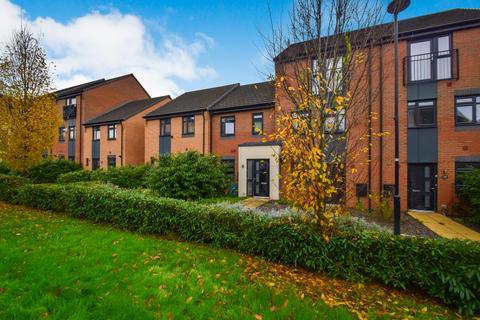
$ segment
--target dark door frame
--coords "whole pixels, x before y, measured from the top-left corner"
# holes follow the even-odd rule
[[[165,154],[170,154],[171,152],[171,137],[172,139],[171,132],[171,118],[163,118],[165,119],[160,119],[160,127],[159,148],[159,153],[160,155]],[[168,140],[168,152],[162,152],[164,147],[161,147],[163,143],[167,142]],[[169,128],[168,132],[162,128],[168,123],[169,127]]]
[[[416,210],[437,211],[437,199],[438,185],[437,178],[438,180],[437,167],[437,163],[409,163],[407,169],[407,202],[409,210]],[[427,166],[431,166],[430,173],[430,179],[431,183],[430,190],[431,200],[430,198],[431,207],[422,209],[417,208],[413,208],[412,200],[412,192],[413,194],[412,185],[412,181],[411,181],[414,168],[411,167],[421,167],[425,168]],[[427,178],[424,176],[422,176],[423,181],[426,181]],[[425,194],[426,192],[424,189],[421,193]]]
[[[270,197],[270,159],[247,159],[247,173],[246,171],[247,179],[247,196],[260,197]],[[260,162],[266,163],[266,170],[262,171],[260,169]],[[251,174],[251,178],[249,178],[249,168],[252,168],[253,172]],[[248,184],[251,184],[251,192],[249,192]],[[259,163],[259,169],[257,169],[256,163]],[[260,177],[260,179],[256,179],[257,173]],[[249,163],[253,163],[250,167]],[[256,193],[257,187],[259,191]],[[262,172],[264,175],[262,178]],[[262,188],[263,185],[266,188]]]

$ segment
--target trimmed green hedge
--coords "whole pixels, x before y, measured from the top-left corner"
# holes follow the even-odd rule
[[[28,180],[22,177],[14,175],[4,174],[0,174],[0,200],[5,201],[11,201],[16,196],[18,191],[20,187],[29,182]]]
[[[120,228],[163,235],[173,232],[184,240],[211,244],[218,247],[235,249],[248,254],[260,255],[269,260],[301,267],[356,281],[376,281],[392,287],[423,291],[456,307],[463,313],[472,314],[480,311],[479,293],[480,289],[480,244],[473,242],[454,240],[401,237],[375,232],[344,230],[326,242],[320,233],[308,225],[291,222],[285,219],[270,219],[229,209],[172,199],[155,197],[136,191],[119,189],[102,185],[69,184],[65,185],[26,185],[18,187],[18,193],[9,201],[48,210],[63,211],[75,217],[83,218],[98,222],[112,223]]]
[[[133,189],[136,188],[141,188],[145,187],[145,177],[151,166],[147,165],[141,165],[137,166],[126,166],[114,168],[110,168],[107,170],[101,170],[91,171],[85,170],[66,173],[59,176],[56,182],[63,183],[69,183],[91,181],[97,181],[110,183],[123,188]]]
[[[73,161],[65,160],[61,159],[55,160],[49,159],[43,161],[40,163],[29,168],[25,174],[26,177],[30,179],[34,183],[53,183],[57,181],[58,177],[62,174],[81,170],[81,165]]]

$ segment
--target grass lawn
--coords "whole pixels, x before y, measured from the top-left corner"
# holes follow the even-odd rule
[[[0,319],[147,319],[151,318],[180,319],[186,318],[197,319],[223,318],[228,319],[356,319],[357,315],[373,318],[451,318],[455,315],[444,307],[425,299],[388,290],[378,286],[365,286],[327,278],[269,263],[229,251],[126,232],[68,217],[0,203]]]

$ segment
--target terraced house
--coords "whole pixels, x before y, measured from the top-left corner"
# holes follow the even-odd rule
[[[146,115],[145,150],[145,158],[147,162],[161,154],[177,153],[192,150],[197,151],[203,154],[212,153],[221,157],[228,167],[235,183],[232,191],[242,196],[264,196],[279,199],[279,169],[274,157],[279,148],[277,144],[263,143],[263,138],[273,131],[274,123],[274,113],[275,97],[273,84],[269,82],[260,83],[244,85],[236,84],[187,92],[161,107]]]
[[[133,74],[130,74],[110,79],[101,79],[71,87],[60,90],[55,92],[57,106],[60,113],[63,117],[63,122],[59,129],[58,139],[49,153],[56,158],[63,158],[78,162],[85,166],[85,154],[86,140],[91,138],[85,134],[87,129],[81,126],[89,120],[121,104],[129,101],[150,98],[149,95]]]
[[[400,190],[402,210],[411,209],[455,213],[456,191],[460,186],[458,182],[459,173],[480,167],[480,48],[478,40],[480,36],[480,9],[456,9],[443,12],[399,21],[399,55],[401,68],[400,77],[403,81],[399,94],[400,116]],[[368,110],[376,114],[379,121],[369,121],[369,113],[352,116],[353,110],[348,110],[343,120],[347,125],[356,121],[359,126],[379,132],[394,132],[394,56],[391,30],[382,40],[374,43],[364,50],[370,71],[366,76],[369,86],[363,95],[367,96],[375,88],[379,89],[377,99],[372,100]],[[368,152],[354,161],[368,163],[362,173],[356,175],[346,172],[347,193],[355,195],[348,199],[348,206],[354,206],[357,201],[371,206],[368,194],[378,194],[390,190],[394,180],[394,134],[372,138]],[[316,45],[307,41],[291,45],[275,59],[277,76],[291,75],[292,65],[300,62],[314,67],[317,57],[309,55],[308,49]],[[346,149],[360,136],[348,135]],[[277,92],[280,104],[287,104],[284,92]],[[387,25],[377,26],[382,29]]]

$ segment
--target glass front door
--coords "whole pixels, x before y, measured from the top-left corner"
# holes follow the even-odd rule
[[[247,159],[247,196],[254,196],[269,197],[269,170],[270,166],[269,163],[269,159]]]
[[[436,187],[436,164],[408,164],[408,197],[409,209],[435,211]]]

